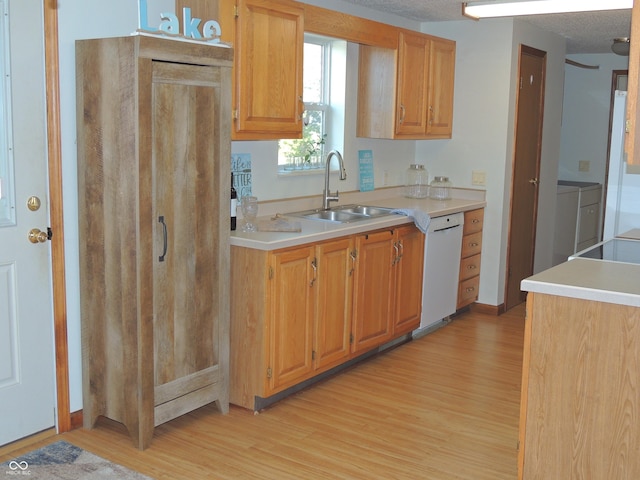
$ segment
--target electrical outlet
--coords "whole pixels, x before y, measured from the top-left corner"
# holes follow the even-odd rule
[[[590,161],[584,160],[580,161],[579,162],[579,172],[589,172],[590,168]]]
[[[484,171],[473,171],[472,174],[472,185],[483,186],[487,185],[486,184],[486,175]]]

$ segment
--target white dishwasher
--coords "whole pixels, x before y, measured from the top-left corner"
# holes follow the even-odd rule
[[[447,318],[456,311],[464,218],[464,214],[460,212],[452,215],[431,218],[427,231],[425,241],[422,306],[422,313],[420,327],[412,333],[415,338],[433,330],[434,325]]]

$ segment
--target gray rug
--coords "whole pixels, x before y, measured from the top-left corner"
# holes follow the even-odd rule
[[[42,448],[30,452],[0,465],[0,478],[22,478],[52,480],[104,480],[108,479],[129,480],[151,480],[151,478],[109,461],[64,441],[58,441]]]

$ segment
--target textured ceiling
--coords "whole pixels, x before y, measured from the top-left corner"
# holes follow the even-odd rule
[[[551,32],[559,34],[567,39],[567,54],[584,53],[609,53],[613,38],[628,37],[630,33],[631,9],[627,10],[529,16],[521,17],[532,24]],[[343,0],[345,2],[404,17],[423,22],[462,20],[467,20],[462,14],[461,0]]]

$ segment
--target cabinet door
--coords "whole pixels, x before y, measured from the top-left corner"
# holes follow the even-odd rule
[[[432,39],[430,43],[429,66],[428,110],[427,135],[431,138],[451,138],[452,131],[455,64],[455,42],[439,39]]]
[[[233,139],[263,139],[302,138],[302,123],[301,118],[304,107],[302,100],[303,50],[304,40],[303,9],[299,4],[285,0],[240,0],[238,4],[238,13],[236,35],[235,75],[236,87]]]
[[[312,334],[317,271],[314,247],[305,247],[274,253],[271,257],[270,266],[273,272],[270,283],[269,310],[270,317],[267,326],[270,343],[269,353],[270,385],[271,393],[288,387],[311,375],[312,369]]]
[[[429,62],[429,37],[401,32],[399,36],[397,93],[396,106],[397,110],[395,131],[397,135],[424,135],[427,128],[427,86]]]
[[[414,225],[399,228],[397,238],[397,246],[399,254],[396,264],[396,283],[394,329],[394,335],[400,334],[411,331],[419,327],[421,315],[422,299],[423,266],[424,258],[424,244],[425,236]]]
[[[221,381],[220,360],[229,350],[221,351],[221,321],[218,308],[219,283],[228,279],[219,277],[220,262],[219,249],[228,249],[228,242],[222,242],[219,221],[221,180],[219,152],[210,138],[220,136],[220,68],[172,63],[141,59],[141,83],[146,83],[145,73],[151,71],[151,84],[143,89],[140,118],[141,139],[151,138],[152,153],[141,155],[141,183],[139,215],[142,243],[141,250],[145,252],[146,232],[153,232],[153,248],[149,245],[147,258],[152,262],[152,286],[139,279],[142,325],[153,323],[154,404],[164,406],[155,412],[155,425],[175,416],[170,410],[194,408],[214,400],[202,401],[207,395],[205,391],[189,401],[187,397],[180,399],[180,406],[170,407],[167,402]],[[131,249],[132,255],[137,246],[133,243],[121,247]],[[144,98],[149,98],[151,111],[146,111]],[[136,208],[132,205],[120,205],[122,209]],[[149,191],[145,178],[152,178]],[[153,304],[153,310],[146,307]]]
[[[315,326],[314,355],[316,369],[325,369],[343,362],[349,356],[352,303],[352,282],[355,263],[351,238],[346,238],[332,242],[319,245],[316,250],[318,262],[317,287],[317,310]]]
[[[393,231],[389,230],[358,236],[356,240],[357,259],[354,282],[356,291],[354,297],[353,341],[352,352],[361,352],[375,347],[391,338],[394,297],[394,268],[396,255],[394,247],[395,236]]]

